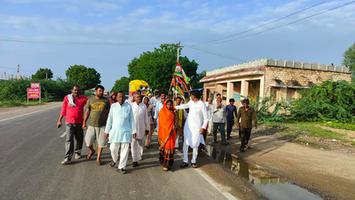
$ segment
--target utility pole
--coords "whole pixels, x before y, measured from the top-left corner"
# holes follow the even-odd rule
[[[20,66],[18,63],[17,67],[17,71],[16,78],[18,81],[20,78]]]
[[[181,46],[181,42],[179,42],[176,44],[177,50],[177,63],[179,63],[180,52],[183,46]]]

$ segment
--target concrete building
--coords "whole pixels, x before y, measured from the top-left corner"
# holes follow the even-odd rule
[[[341,66],[315,64],[283,60],[262,59],[235,65],[214,70],[207,72],[205,77],[201,81],[204,85],[204,98],[210,95],[214,95],[218,93],[222,94],[223,100],[227,100],[230,98],[235,98],[238,104],[241,98],[247,97],[254,100],[259,96],[260,98],[271,97],[278,101],[294,99],[299,97],[301,89],[308,88],[315,84],[319,84],[326,80],[342,80],[351,81],[351,73],[348,68]]]

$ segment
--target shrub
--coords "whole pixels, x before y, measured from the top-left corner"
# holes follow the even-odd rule
[[[277,102],[273,101],[271,97],[267,97],[261,100],[260,101],[259,97],[255,100],[251,100],[251,106],[255,108],[257,112],[257,117],[259,122],[267,122],[265,121],[272,122],[281,122],[286,120],[287,119],[287,115],[286,115],[289,109],[289,105],[285,102]]]
[[[355,84],[344,81],[324,81],[321,85],[317,85],[310,88],[302,92],[302,98],[298,99],[294,101],[291,108],[292,118],[296,120],[303,121],[314,121],[337,120],[343,122],[351,122],[355,121],[354,115],[355,113],[355,104],[354,100],[355,90]]]
[[[0,101],[25,101],[27,97],[27,88],[30,87],[31,81],[29,80],[4,80],[0,82]],[[39,81],[41,85],[41,91],[42,99],[45,101],[62,100],[64,96],[70,92],[71,86],[66,82],[62,80],[58,79],[59,80],[45,80]]]

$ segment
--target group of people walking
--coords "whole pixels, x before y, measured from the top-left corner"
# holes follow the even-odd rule
[[[58,129],[62,124],[62,120],[65,116],[66,133],[65,146],[65,157],[61,164],[69,164],[73,158],[80,159],[82,146],[84,140],[88,150],[86,158],[90,160],[95,153],[97,153],[96,164],[102,165],[101,157],[103,148],[109,146],[112,159],[110,166],[117,167],[121,173],[125,173],[130,151],[132,156],[132,166],[137,167],[142,159],[144,148],[150,148],[153,133],[156,128],[158,134],[159,156],[160,163],[164,171],[170,170],[173,166],[175,149],[179,147],[179,140],[182,139],[183,161],[181,168],[188,167],[190,162],[192,167],[196,168],[199,146],[205,145],[207,133],[213,133],[215,143],[217,143],[217,132],[220,132],[223,146],[228,144],[226,140],[230,140],[235,116],[242,142],[241,151],[246,151],[250,135],[252,122],[256,125],[256,114],[253,108],[249,107],[249,102],[245,99],[239,109],[234,105],[233,98],[228,106],[223,105],[221,95],[217,95],[215,102],[210,96],[206,102],[201,101],[201,94],[195,90],[191,92],[190,100],[185,104],[183,97],[171,98],[164,93],[155,92],[150,96],[143,96],[138,92],[134,94],[132,98],[126,99],[124,92],[112,93],[110,97],[104,97],[105,88],[99,84],[95,89],[95,96],[87,97],[80,94],[80,89],[78,85],[74,85],[71,94],[65,96],[57,123]],[[190,161],[188,156],[189,148],[192,148],[192,157]],[[227,137],[225,137],[225,124],[227,124]],[[95,139],[97,143],[97,150],[94,149]],[[83,129],[86,129],[85,138]],[[76,142],[74,148],[74,138]]]
[[[251,130],[253,127],[257,128],[257,121],[256,112],[254,108],[250,107],[248,99],[243,99],[241,102],[242,105],[239,108],[235,106],[235,99],[231,98],[228,105],[223,105],[222,100],[222,96],[218,93],[214,102],[211,96],[207,99],[206,105],[208,113],[209,119],[209,126],[207,131],[209,134],[213,134],[213,143],[217,143],[217,133],[220,132],[221,140],[221,145],[226,145],[230,144],[226,141],[231,139],[231,134],[232,130],[235,125],[239,130],[238,134],[241,141],[240,151],[243,152],[247,150],[249,146],[248,145],[250,138]]]

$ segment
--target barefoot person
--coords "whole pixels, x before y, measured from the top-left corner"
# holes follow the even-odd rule
[[[159,159],[164,171],[166,171],[170,170],[172,166],[174,161],[174,157],[175,139],[176,138],[175,123],[176,123],[174,110],[173,105],[173,101],[171,100],[167,100],[160,112],[158,117],[159,119],[158,143],[159,143],[160,156]]]
[[[135,102],[131,103],[134,119],[134,121],[136,129],[136,137],[132,139],[131,146],[131,150],[133,163],[133,167],[137,167],[138,165],[138,161],[142,160],[143,150],[143,144],[146,128],[148,125],[147,107],[146,106],[142,101],[142,97],[140,93],[136,93],[135,95],[134,93],[134,101]]]
[[[110,110],[106,125],[105,133],[109,139],[111,155],[113,160],[109,166],[114,167],[118,161],[118,154],[120,150],[120,159],[118,165],[118,170],[125,175],[126,171],[126,166],[128,158],[129,152],[129,146],[132,140],[132,136],[136,138],[135,126],[133,113],[130,104],[125,102],[125,95],[121,90],[117,95],[117,103],[112,104]]]
[[[243,152],[248,148],[248,143],[250,138],[252,127],[253,124],[256,129],[257,127],[257,119],[255,110],[251,107],[249,105],[249,100],[247,99],[243,99],[242,102],[242,106],[239,108],[237,116],[237,124],[240,130],[241,136],[241,144],[240,151]]]
[[[108,114],[110,105],[107,99],[103,95],[105,88],[101,85],[95,86],[95,96],[90,97],[86,105],[86,110],[83,123],[83,128],[87,128],[85,139],[86,144],[88,148],[88,152],[87,159],[89,160],[94,155],[95,151],[93,147],[95,140],[97,141],[97,160],[96,158],[97,165],[101,165],[101,156],[103,148],[106,147],[106,137],[104,133]]]
[[[87,101],[87,97],[80,95],[80,88],[78,85],[74,85],[72,89],[72,93],[64,97],[61,112],[57,121],[57,125],[58,129],[62,124],[62,120],[65,116],[66,126],[65,151],[65,158],[61,163],[64,165],[69,164],[75,151],[75,159],[81,159],[81,151],[83,143],[83,130],[82,128],[84,107]],[[75,150],[74,149],[74,137],[76,141]]]
[[[184,156],[183,163],[181,166],[183,168],[188,166],[188,150],[190,146],[193,150],[192,158],[191,160],[191,164],[193,168],[197,168],[197,162],[196,164],[198,153],[198,148],[200,144],[205,144],[204,140],[202,135],[206,129],[208,121],[207,114],[206,106],[200,99],[200,93],[194,90],[191,95],[191,100],[186,104],[181,105],[176,107],[176,109],[189,109],[189,113],[186,121],[184,127],[184,135],[183,152]]]

